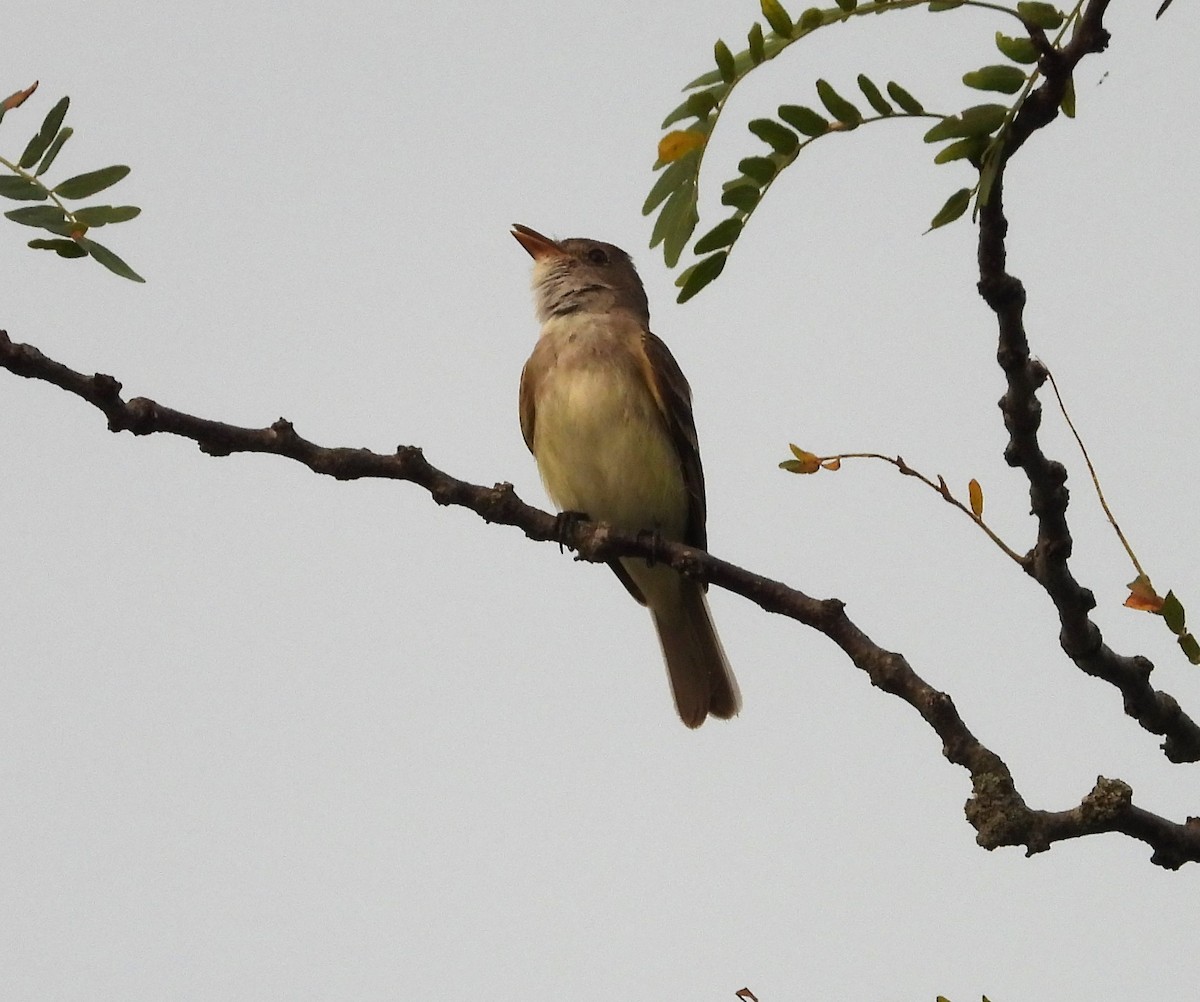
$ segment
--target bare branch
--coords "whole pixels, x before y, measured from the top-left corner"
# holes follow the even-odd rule
[[[1061,647],[1080,669],[1119,688],[1126,712],[1150,732],[1166,737],[1161,748],[1172,763],[1200,761],[1200,728],[1169,694],[1154,689],[1148,680],[1154,665],[1145,657],[1119,655],[1105,644],[1099,629],[1089,616],[1096,603],[1092,592],[1077,582],[1067,567],[1073,544],[1066,516],[1069,500],[1066,467],[1043,454],[1038,437],[1042,409],[1036,393],[1047,377],[1046,369],[1031,355],[1023,320],[1025,289],[1020,281],[1005,270],[1007,222],[1003,207],[1004,165],[1031,135],[1054,119],[1075,66],[1086,54],[1104,51],[1109,37],[1101,22],[1108,0],[1093,0],[1087,6],[1071,40],[1055,60],[1043,59],[1044,83],[1027,99],[1015,121],[989,201],[981,207],[978,258],[980,273],[979,292],[997,316],[999,331],[997,358],[1009,385],[999,403],[1010,438],[1004,454],[1009,465],[1022,468],[1030,484],[1031,509],[1038,523],[1038,538],[1026,564],[1029,573],[1045,589],[1059,614]]]
[[[1200,822],[1176,823],[1133,806],[1131,789],[1120,780],[1104,780],[1075,808],[1060,812],[1033,811],[1026,806],[1004,761],[976,738],[959,715],[950,696],[927,684],[900,654],[882,649],[846,615],[841,600],[818,600],[784,584],[749,571],[694,548],[597,523],[561,520],[521,501],[508,483],[488,488],[459,480],[431,466],[418,447],[402,446],[391,456],[363,449],[322,447],[302,438],[284,418],[265,428],[245,428],[193,416],[144,398],[122,399],[120,382],[108,375],[85,375],[51,359],[31,345],[15,344],[0,330],[0,366],[18,375],[49,382],[87,401],[105,414],[110,430],[141,435],[168,433],[194,440],[206,454],[220,457],[244,451],[271,454],[301,462],[315,472],[345,480],[371,477],[409,481],[426,489],[437,503],[467,507],[487,521],[519,527],[532,540],[565,542],[587,561],[605,562],[619,556],[644,556],[741,595],[768,611],[794,619],[827,635],[881,690],[897,696],[913,707],[941,738],[946,759],[970,772],[974,794],[966,803],[966,816],[977,831],[977,842],[989,850],[1004,845],[1024,845],[1030,854],[1047,849],[1053,842],[1101,832],[1119,832],[1144,841],[1154,849],[1152,862],[1171,869],[1200,858]]]

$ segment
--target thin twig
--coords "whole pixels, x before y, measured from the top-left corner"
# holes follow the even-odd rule
[[[1068,412],[1052,372],[1047,368],[1045,370],[1061,412],[1083,456],[1099,502],[1107,518],[1117,535],[1139,576],[1150,581],[1117,521],[1104,495],[1098,476],[1087,449]]]

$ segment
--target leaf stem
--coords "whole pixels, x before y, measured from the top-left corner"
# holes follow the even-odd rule
[[[23,169],[17,164],[11,162],[0,155],[0,164],[39,187],[46,192],[48,199],[56,205],[64,214],[67,218],[68,222],[86,231],[87,227],[77,221],[74,215],[56,195],[53,190],[49,188],[36,176]]]
[[[993,543],[1022,568],[1026,567],[1027,559],[1007,545],[979,516],[955,497],[950,491],[943,478],[939,477],[936,482],[910,466],[899,456],[894,457],[872,452],[844,453],[832,456],[816,457],[820,463],[837,462],[847,459],[878,459],[895,466],[901,474],[914,477],[932,489],[948,503],[962,511],[986,534]]]
[[[1044,369],[1064,418],[1081,451],[1101,507],[1130,559],[1138,575],[1149,582],[1149,578],[1116,520],[1102,490],[1097,473],[1082,439],[1075,426],[1068,412],[1054,377],[1050,370],[1043,365]]]

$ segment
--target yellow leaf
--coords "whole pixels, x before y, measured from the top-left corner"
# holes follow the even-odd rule
[[[663,163],[670,163],[680,159],[691,151],[704,145],[706,141],[706,135],[693,130],[675,130],[663,136],[658,145],[658,158]]]
[[[1161,612],[1165,600],[1156,594],[1148,578],[1141,574],[1133,582],[1129,583],[1130,594],[1124,602],[1125,606],[1134,610],[1155,613]]]
[[[820,457],[799,447],[794,444],[790,444],[790,449],[796,459],[788,462],[784,468],[792,472],[809,474],[818,472],[822,465]]]
[[[840,469],[841,465],[841,461],[839,458],[835,458],[822,462],[822,468],[832,471],[836,471]]]
[[[981,518],[984,508],[984,504],[982,488],[977,480],[972,478],[968,484],[970,508],[976,518]]]

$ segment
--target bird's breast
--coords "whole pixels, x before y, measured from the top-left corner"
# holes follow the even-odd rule
[[[538,366],[534,396],[536,414],[532,447],[546,489],[560,510],[584,511],[592,518],[630,529],[657,529],[669,538],[681,538],[686,524],[688,502],[681,463],[652,390],[648,384],[639,336],[609,329],[603,321],[585,316],[552,318],[530,363]]]

